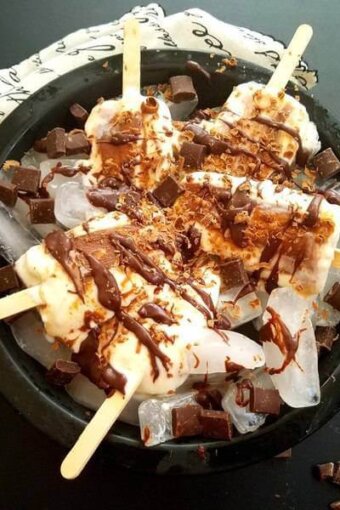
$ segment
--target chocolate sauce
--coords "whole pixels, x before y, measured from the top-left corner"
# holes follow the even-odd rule
[[[282,320],[279,314],[271,307],[267,307],[267,310],[271,317],[267,323],[260,329],[260,340],[263,342],[273,342],[284,356],[284,360],[281,366],[282,367],[269,369],[268,371],[270,375],[282,373],[285,368],[293,361],[296,361],[295,358],[299,343],[299,333],[293,337],[288,328]]]
[[[110,212],[115,210],[119,199],[120,194],[118,190],[110,188],[102,188],[98,189],[94,188],[88,191],[86,195],[89,201],[94,207],[98,207],[103,208]]]
[[[175,322],[170,315],[169,312],[160,306],[154,303],[146,303],[139,309],[138,314],[143,318],[151,318],[156,322],[165,324],[170,325]]]
[[[260,140],[255,139],[249,135],[243,130],[236,125],[231,122],[229,122],[224,119],[220,119],[222,122],[232,129],[237,130],[240,135],[245,138],[252,143],[257,144],[266,152],[267,152],[274,161],[280,166],[276,168],[276,165],[268,164],[266,161],[262,159],[260,155],[258,157],[261,163],[271,167],[277,170],[282,171],[285,173],[287,177],[291,177],[291,172],[289,163],[280,157]],[[259,169],[258,165],[255,171]]]
[[[165,274],[156,266],[152,262],[146,255],[139,253],[136,245],[132,238],[123,236],[115,233],[111,237],[111,241],[113,245],[120,253],[124,262],[143,277],[147,281],[153,285],[159,286],[165,284]]]
[[[115,278],[109,270],[93,256],[88,254],[84,254],[90,266],[92,275],[98,291],[98,300],[102,306],[117,313],[119,311],[121,304],[121,298],[120,291]]]
[[[337,205],[340,205],[340,193],[334,190],[326,190],[324,193],[324,197],[329,203]]]
[[[283,131],[290,135],[297,141],[298,145],[298,149],[296,157],[297,162],[302,166],[306,163],[306,155],[304,152],[302,142],[300,135],[298,131],[280,122],[274,121],[270,119],[259,116],[254,117],[256,118],[250,119],[261,124],[266,125],[272,128]]]
[[[123,145],[131,142],[135,142],[141,139],[141,138],[140,134],[113,132],[109,138],[107,138],[97,139],[97,143],[108,143],[114,145]]]
[[[226,357],[225,364],[226,373],[227,372],[231,373],[234,372],[238,372],[244,369],[245,367],[239,364],[232,362],[229,357]]]
[[[72,360],[78,363],[81,368],[81,372],[100,388],[104,390],[108,395],[112,395],[112,390],[117,390],[124,394],[127,381],[125,376],[106,363],[103,363],[98,353],[99,341],[97,332],[93,329],[86,339],[82,342],[78,353],[72,353]]]
[[[260,263],[269,263],[278,253],[278,258],[271,271],[269,275],[265,284],[266,291],[269,293],[276,288],[277,288],[278,284],[279,275],[280,251],[281,245],[282,247],[283,240],[275,235],[270,235],[270,236],[261,254]],[[260,269],[253,274],[255,280],[259,280],[261,273],[261,269]]]
[[[158,378],[159,374],[159,369],[157,365],[156,358],[158,358],[167,371],[171,363],[170,359],[160,350],[156,342],[152,338],[148,330],[145,328],[129,315],[122,311],[120,311],[119,315],[122,322],[125,327],[130,331],[135,334],[139,341],[148,349],[150,356],[152,368],[153,380],[154,381]]]
[[[73,177],[79,173],[85,173],[89,170],[88,169],[84,167],[73,168],[64,166],[60,163],[56,163],[58,164],[53,168],[51,170],[44,178],[41,183],[41,189],[46,193],[47,193],[46,189],[47,189],[48,184],[53,181],[54,178],[56,174],[62,175],[69,178]]]
[[[83,283],[79,266],[75,258],[74,246],[71,238],[67,237],[65,233],[61,231],[55,231],[47,235],[45,239],[45,245],[52,256],[60,263],[73,282],[77,293],[83,300],[84,290]]]
[[[320,194],[316,194],[310,203],[306,212],[307,214],[305,219],[303,223],[306,227],[311,228],[313,228],[316,224],[319,218],[319,211],[321,204],[322,201],[324,197]]]

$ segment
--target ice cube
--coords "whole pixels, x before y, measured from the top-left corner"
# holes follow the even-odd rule
[[[13,216],[12,212],[9,212],[4,206],[0,205],[0,253],[8,262],[13,263],[31,247],[39,243],[38,239],[26,228],[19,224]]]
[[[51,344],[46,336],[44,335],[42,323],[38,316],[35,312],[27,312],[10,324],[10,328],[17,343],[21,349],[45,367],[50,368],[56,360],[60,359],[69,360],[72,352],[63,345]]]
[[[197,404],[194,396],[196,392],[189,392],[191,393],[179,394],[161,399],[155,399],[155,398],[146,400],[140,404],[138,412],[141,435],[141,437],[144,442],[145,446],[153,446],[167,441],[173,439],[172,426],[172,408],[181,407],[186,405]]]
[[[262,310],[261,301],[254,291],[249,292],[245,295],[239,298],[238,297],[243,287],[239,286],[228,290],[228,291],[220,294],[218,305],[218,310],[229,319],[232,328],[235,328],[258,317],[262,314]]]
[[[105,212],[104,209],[93,207],[86,197],[86,189],[78,182],[71,181],[63,184],[58,188],[55,199],[55,215],[57,220],[66,228],[72,228],[89,219],[92,217],[97,216]]]
[[[32,167],[39,168],[41,163],[47,159],[48,159],[48,157],[46,153],[39,153],[33,149],[28,150],[21,159],[21,165],[25,167]]]
[[[170,111],[172,120],[182,121],[187,119],[197,106],[198,102],[198,98],[187,101],[183,101],[179,103],[174,103],[170,101],[166,101],[168,107]]]
[[[252,340],[238,332],[232,331],[219,332],[208,328],[204,334],[197,335],[198,341],[194,343],[188,351],[188,361],[190,374],[203,374],[224,373],[227,371],[226,362],[232,363],[239,366],[240,369],[245,368],[255,369],[264,365],[264,355],[262,347]]]
[[[68,168],[78,168],[80,165],[85,166],[89,164],[89,160],[79,159],[72,159],[68,158],[66,159],[48,159],[42,162],[40,166],[42,180],[50,173],[52,169],[56,167],[58,163]],[[83,173],[79,173],[71,177],[68,177],[61,174],[55,174],[52,181],[47,185],[47,190],[52,198],[55,198],[59,187],[63,184],[69,181],[83,183]]]
[[[271,322],[271,339],[263,342],[266,364],[273,382],[281,397],[290,407],[304,407],[317,405],[320,400],[320,387],[318,371],[318,356],[313,326],[310,318],[312,314],[312,302],[302,298],[289,288],[274,289],[269,298],[267,308],[264,314],[264,324]],[[284,332],[285,327],[289,333]],[[296,349],[295,353],[291,351]],[[290,355],[292,359],[289,361]]]
[[[329,271],[326,283],[324,289],[317,301],[316,325],[321,326],[336,326],[340,321],[340,312],[324,301],[323,299],[336,282],[340,282],[340,269],[331,267]]]
[[[79,404],[91,410],[96,411],[102,404],[106,398],[105,392],[92,383],[88,378],[81,374],[78,374],[65,388],[67,392],[71,397],[74,400]],[[135,393],[120,415],[118,420],[126,423],[137,426],[139,425],[138,412],[139,405],[149,396],[139,393]]]
[[[230,414],[233,423],[239,433],[243,434],[254,431],[264,424],[267,416],[266,414],[258,413],[254,413],[249,410],[249,390],[245,386],[242,390],[246,405],[241,405],[237,404],[240,385],[248,379],[255,386],[264,389],[274,389],[273,383],[269,375],[263,369],[259,369],[253,372],[243,372],[242,377],[236,383],[234,382],[230,384],[222,400],[222,406],[224,410]]]

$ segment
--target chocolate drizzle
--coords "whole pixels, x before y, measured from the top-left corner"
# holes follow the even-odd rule
[[[316,224],[318,220],[319,216],[319,211],[321,204],[322,201],[324,197],[320,194],[316,194],[313,198],[309,205],[307,210],[307,214],[303,224],[307,227],[309,228],[313,228]]]
[[[41,183],[41,187],[40,191],[45,195],[48,195],[47,191],[47,187],[49,183],[53,181],[55,175],[62,175],[69,178],[73,177],[79,173],[87,173],[89,169],[83,166],[80,166],[76,168],[68,167],[64,166],[59,162],[44,178]]]
[[[61,231],[55,231],[47,235],[45,239],[45,246],[53,257],[60,263],[73,282],[77,293],[83,300],[84,290],[83,283],[79,266],[76,259],[76,253],[74,249],[73,241],[71,238],[67,237],[65,233]]]
[[[165,324],[170,325],[175,322],[167,311],[163,308],[157,304],[153,303],[146,303],[139,309],[138,314],[143,318],[151,318],[156,322]]]
[[[294,336],[292,336],[288,328],[279,315],[273,308],[267,307],[267,311],[271,316],[267,323],[260,329],[260,340],[263,342],[272,342],[277,346],[284,357],[282,365],[278,368],[272,368],[267,370],[270,375],[282,373],[287,366],[293,361],[297,363],[295,358],[297,350],[299,346],[299,338],[301,331],[300,331]]]
[[[288,126],[283,123],[275,121],[271,119],[260,116],[257,116],[250,120],[252,120],[261,124],[266,125],[274,129],[280,130],[285,132],[295,139],[298,144],[298,151],[296,157],[298,164],[304,165],[306,161],[306,156],[303,149],[302,141],[300,135],[298,131]]]
[[[81,344],[79,352],[72,354],[72,360],[78,363],[81,368],[82,373],[100,388],[104,390],[110,396],[114,390],[117,390],[124,394],[127,381],[126,377],[103,360],[98,354],[99,340],[98,335],[96,330],[92,330],[86,339]]]
[[[159,374],[159,369],[157,365],[156,358],[160,360],[165,369],[168,370],[171,362],[169,358],[161,351],[156,343],[152,338],[148,330],[138,322],[130,316],[124,312],[120,311],[119,315],[122,322],[125,327],[130,331],[135,334],[139,341],[148,349],[151,361],[152,368],[153,380],[154,381],[158,378]]]
[[[98,300],[102,306],[117,313],[120,309],[121,303],[121,295],[115,278],[109,270],[93,256],[85,253],[85,256],[90,266],[93,279],[98,290]]]

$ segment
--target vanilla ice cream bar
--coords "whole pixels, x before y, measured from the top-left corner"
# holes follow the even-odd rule
[[[92,147],[90,159],[92,167],[90,179],[94,185],[106,177],[113,176],[142,188],[152,188],[169,173],[173,164],[173,149],[177,142],[177,133],[172,124],[170,112],[165,103],[153,97],[146,97],[136,94],[124,99],[103,101],[98,103],[91,112],[85,126],[86,134],[92,143]]]
[[[259,179],[274,178],[279,181],[290,177],[292,169],[297,165],[303,167],[308,160],[319,151],[321,146],[315,124],[310,121],[306,108],[296,99],[289,95],[255,82],[237,85],[214,120],[202,120],[199,126],[210,134],[222,138],[226,145],[225,149],[222,154],[211,153],[205,160],[204,169],[210,169],[217,168],[224,169],[229,173],[240,176],[249,176]],[[195,142],[200,143],[199,138],[196,134]]]
[[[181,184],[186,192],[178,198],[174,207],[176,214],[181,215],[184,224],[193,225],[201,234],[201,249],[205,252],[219,256],[223,259],[239,258],[243,261],[245,268],[259,284],[258,288],[265,288],[269,294],[277,286],[293,287],[298,293],[306,297],[317,295],[322,291],[333,259],[340,232],[340,207],[329,203],[320,195],[307,195],[298,190],[283,187],[275,184],[270,180],[258,181],[210,172],[196,172],[187,176]]]
[[[38,307],[47,335],[71,348],[73,352],[73,359],[78,362],[85,374],[100,387],[108,392],[113,388],[122,390],[124,386],[124,372],[133,370],[136,363],[146,363],[149,367],[142,381],[138,391],[148,394],[163,394],[176,389],[186,378],[189,372],[188,351],[206,332],[208,327],[214,328],[220,281],[214,262],[208,262],[194,269],[193,273],[183,280],[179,253],[167,256],[159,247],[159,239],[169,246],[172,242],[171,233],[163,223],[144,227],[132,225],[123,213],[113,212],[93,220],[66,233],[60,231],[49,234],[41,245],[33,247],[16,262],[15,269],[26,287],[37,286],[42,305]],[[258,359],[256,365],[263,364],[263,360]]]

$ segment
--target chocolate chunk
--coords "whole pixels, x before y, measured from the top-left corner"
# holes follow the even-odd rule
[[[66,155],[66,137],[64,128],[57,127],[52,130],[48,134],[46,138],[46,148],[47,154],[49,158],[57,158]]]
[[[198,75],[203,77],[206,81],[210,82],[211,78],[211,77],[210,73],[203,68],[200,64],[194,61],[190,60],[189,59],[186,63],[186,68],[190,71]]]
[[[116,210],[120,194],[119,190],[110,188],[102,188],[98,189],[94,188],[87,191],[87,197],[90,203],[95,207],[100,207],[105,209],[110,212]]]
[[[202,407],[207,410],[222,410],[221,402],[222,400],[222,396],[219,390],[215,389],[200,389],[198,393],[195,396],[197,403]]]
[[[238,259],[234,259],[223,262],[220,266],[223,290],[228,290],[235,287],[242,286],[249,284],[249,279],[248,275],[245,270],[244,265],[242,260]]]
[[[173,177],[169,176],[152,192],[153,195],[161,205],[163,207],[171,207],[175,203],[177,199],[184,191],[179,185]]]
[[[334,190],[326,190],[324,193],[324,197],[329,203],[337,205],[340,205],[340,193]]]
[[[29,199],[29,206],[30,220],[32,224],[46,224],[55,223],[54,206],[54,199],[50,198],[40,198],[36,199]]]
[[[89,115],[88,111],[79,104],[78,103],[74,103],[69,109],[70,112],[76,122],[76,123],[79,128],[83,128],[86,121]]]
[[[223,411],[209,410],[202,410],[200,417],[200,421],[202,428],[202,436],[207,438],[220,439],[230,440],[232,437],[232,423],[229,414]]]
[[[17,190],[30,193],[36,193],[39,187],[41,174],[40,170],[30,168],[20,167],[15,167],[12,180],[12,184],[16,186]]]
[[[250,391],[250,411],[256,413],[260,413],[278,415],[280,412],[281,401],[279,393],[277,390],[272,390],[262,389],[257,387],[253,387]]]
[[[169,80],[172,91],[172,99],[174,103],[179,103],[183,101],[188,101],[193,100],[197,96],[196,91],[193,85],[192,78],[187,75],[179,75],[177,76],[172,76]]]
[[[331,482],[337,485],[340,485],[340,462],[336,462],[334,465],[334,470]]]
[[[66,154],[71,155],[81,153],[88,153],[90,149],[90,145],[83,130],[74,130],[66,135]]]
[[[336,175],[340,170],[340,162],[339,160],[331,148],[327,148],[327,149],[318,154],[313,158],[313,162],[320,177],[324,179],[328,179]]]
[[[34,150],[41,153],[46,153],[47,147],[47,138],[45,137],[35,141],[33,145]]]
[[[1,268],[0,269],[0,293],[19,288],[19,282],[13,266],[12,265],[8,265]]]
[[[176,237],[176,243],[182,255],[184,262],[188,262],[196,253],[200,246],[201,238],[201,234],[199,230],[192,225],[185,234],[178,234]]]
[[[332,288],[327,294],[324,299],[325,302],[329,304],[334,308],[339,311],[340,311],[340,282],[336,282],[333,286]]]
[[[316,328],[315,335],[318,348],[321,351],[319,352],[326,351],[330,352],[332,348],[333,344],[337,337],[337,332],[335,328],[331,327],[325,327],[317,326]]]
[[[332,462],[327,462],[329,463],[320,464],[316,465],[314,471],[316,475],[319,480],[325,480],[330,479],[333,477],[334,471],[334,463]]]
[[[330,504],[329,506],[330,510],[340,510],[340,499],[339,501],[335,501],[331,503]]]
[[[205,157],[207,152],[206,146],[191,142],[184,142],[181,147],[180,154],[184,159],[184,166],[192,168],[200,168]]]
[[[46,377],[50,383],[59,386],[64,386],[70,383],[74,377],[80,373],[80,366],[75,362],[63,360],[60,359],[56,361],[52,367],[47,371]]]
[[[172,409],[172,431],[175,438],[182,437],[199,435],[202,429],[199,418],[202,411],[201,407],[198,405],[188,405],[181,407]]]
[[[275,456],[275,458],[284,459],[288,459],[292,458],[292,448],[288,449]]]
[[[2,180],[0,180],[0,201],[4,204],[9,207],[14,207],[16,203],[17,199],[17,187],[15,184]]]

